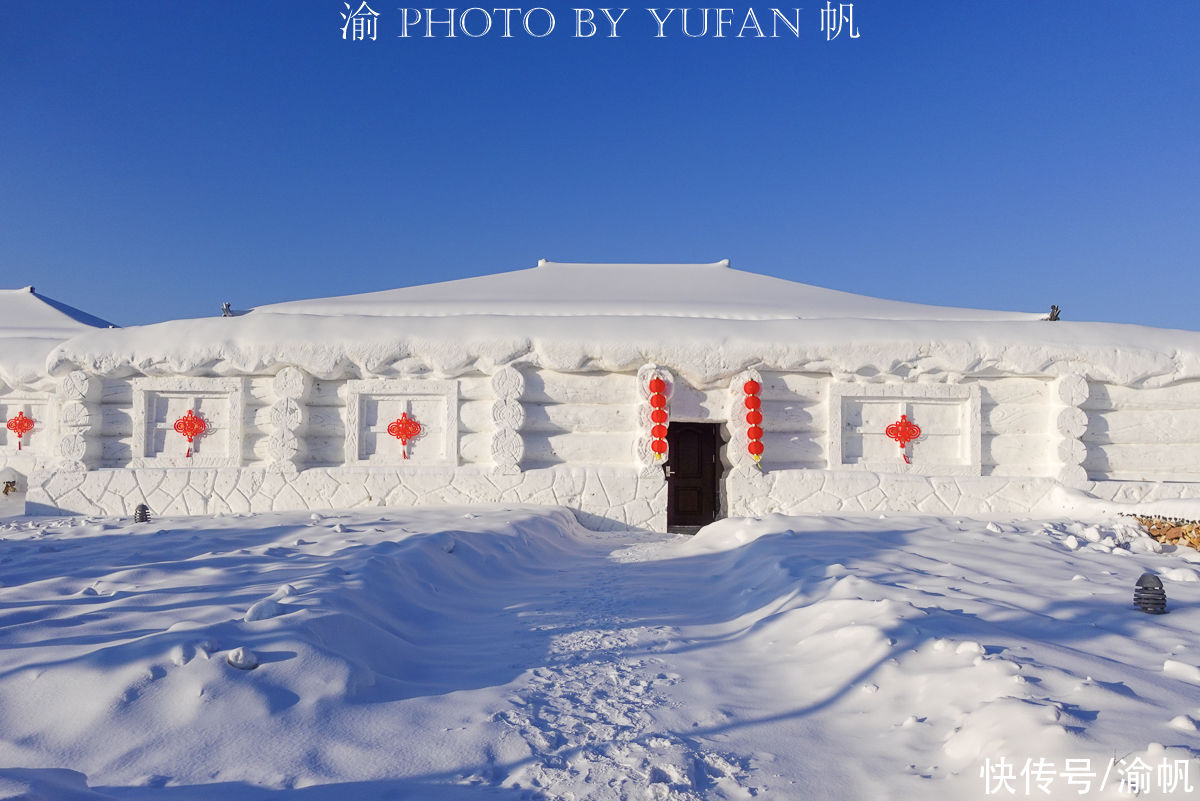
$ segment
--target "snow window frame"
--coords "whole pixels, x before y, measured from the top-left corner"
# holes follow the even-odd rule
[[[977,384],[833,384],[829,390],[828,431],[829,469],[939,476],[982,476],[982,427],[980,390]],[[895,421],[903,414],[920,427],[920,415],[913,412],[913,405],[957,407],[960,427],[958,433],[960,459],[953,461],[921,461],[915,451],[912,464],[905,463],[899,452],[894,459],[864,458],[850,462],[846,461],[846,435],[850,432],[845,425],[847,402],[858,401],[863,404],[895,404]],[[914,442],[919,446],[924,438],[939,432],[923,429],[921,438]],[[899,451],[898,443],[891,446]]]
[[[428,467],[456,467],[458,463],[459,432],[458,427],[459,382],[455,380],[395,379],[358,379],[345,382],[345,434],[344,463],[346,467],[375,468],[379,467],[417,469]],[[375,456],[379,451],[363,459],[361,433],[364,401],[379,401],[402,402],[409,417],[421,424],[424,436],[440,427],[444,434],[441,448],[435,451],[424,449],[424,453],[416,453],[412,442],[405,448],[409,453],[407,460],[401,455],[391,458]],[[441,405],[441,413],[432,418],[422,419],[411,413],[413,400],[425,403],[432,401]],[[389,436],[385,433],[375,432],[375,436]],[[400,446],[398,442],[395,453],[400,454]]]
[[[0,393],[0,451],[4,452],[0,460],[0,467],[5,462],[4,456],[12,460],[26,460],[45,455],[51,450],[58,430],[58,406],[50,396],[18,392]],[[6,428],[7,420],[15,416],[19,410],[34,421],[35,427],[21,439],[22,445],[21,451],[17,449],[18,436]]]
[[[132,413],[133,423],[131,468],[173,467],[178,468],[207,468],[240,467],[243,463],[245,380],[238,378],[169,377],[165,378],[132,378],[133,404]],[[148,448],[154,443],[148,432],[151,421],[150,404],[160,398],[187,398],[191,409],[197,408],[196,400],[210,401],[210,405],[221,405],[225,407],[226,425],[215,430],[225,432],[226,451],[224,455],[207,455],[203,453],[204,438],[211,436],[214,429],[210,427],[200,438],[201,444],[191,456],[182,455],[148,454]],[[167,441],[174,435],[183,440],[182,436],[169,431]],[[166,421],[165,425],[173,425],[173,421]]]

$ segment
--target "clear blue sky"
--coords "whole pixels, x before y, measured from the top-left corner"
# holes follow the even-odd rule
[[[616,38],[574,39],[574,4],[550,4],[558,24],[551,36],[399,38],[400,4],[380,1],[377,41],[343,41],[340,0],[121,0],[0,1],[0,287],[26,286],[124,325],[216,313],[224,299],[241,308],[284,300],[368,291],[534,266],[538,258],[566,261],[732,261],[735,267],[854,292],[932,303],[1037,311],[1060,304],[1065,319],[1111,320],[1200,330],[1200,4],[1192,0],[862,0],[852,5],[860,38],[825,41],[817,2],[803,8],[801,37],[685,39],[672,18],[662,40],[644,7],[631,7]],[[767,20],[774,5],[733,6],[737,29],[748,7]]]

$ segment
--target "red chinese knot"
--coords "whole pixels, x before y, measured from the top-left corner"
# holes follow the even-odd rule
[[[901,449],[906,448],[908,443],[920,437],[922,432],[919,426],[907,419],[906,415],[902,414],[899,421],[892,423],[886,428],[885,432],[888,437],[897,441]],[[906,463],[911,463],[907,454],[904,454],[904,459]]]
[[[23,412],[19,411],[16,416],[7,421],[6,428],[10,431],[16,433],[18,441],[18,450],[22,450],[22,440],[23,436],[34,428],[35,423],[31,418],[25,417]]]
[[[402,447],[402,454],[404,459],[408,459],[407,450],[408,440],[418,437],[422,431],[422,427],[420,423],[408,417],[406,413],[402,413],[401,417],[390,423],[387,428],[387,433],[400,440]]]
[[[761,412],[761,400],[758,396],[761,391],[761,383],[751,378],[744,383],[743,388],[745,395],[744,406],[749,410],[746,415],[748,444],[747,449],[757,466],[761,467],[760,461],[765,448],[762,440],[764,432],[760,425],[764,419]]]
[[[207,429],[207,423],[201,418],[195,415],[193,410],[189,410],[184,416],[175,421],[174,426],[175,431],[185,437],[189,445],[185,456],[190,458],[192,454],[192,450],[191,446],[195,438],[204,434]]]
[[[646,383],[650,394],[648,402],[652,408],[650,419],[654,424],[651,429],[651,450],[655,455],[655,460],[661,460],[668,449],[666,438],[668,431],[669,414],[667,410],[666,383],[660,376],[655,375]]]

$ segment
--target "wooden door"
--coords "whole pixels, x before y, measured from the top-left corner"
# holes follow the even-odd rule
[[[691,531],[715,521],[720,508],[719,490],[722,467],[719,460],[720,441],[719,424],[678,422],[670,422],[668,430],[669,457],[666,466],[668,493],[667,525],[669,531]]]

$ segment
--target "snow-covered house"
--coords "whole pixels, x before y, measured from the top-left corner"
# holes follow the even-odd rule
[[[79,335],[53,349],[33,385],[54,384],[59,443],[50,462],[29,477],[29,510],[125,514],[144,501],[156,514],[479,502],[561,504],[576,508],[588,525],[683,529],[733,514],[832,512],[1021,513],[1062,485],[1128,501],[1200,496],[1200,333],[1111,324],[1046,321],[1045,315],[936,307],[858,296],[709,264],[541,264],[532,269],[368,294],[263,306],[241,316],[179,321]]]
[[[110,323],[38,293],[31,286],[13,290],[0,290],[0,487],[8,490],[0,499],[0,517],[23,504],[27,476],[33,471],[52,467],[59,442],[56,438],[63,409],[57,398],[58,383],[46,374],[46,356],[61,342],[97,328],[112,327]]]

